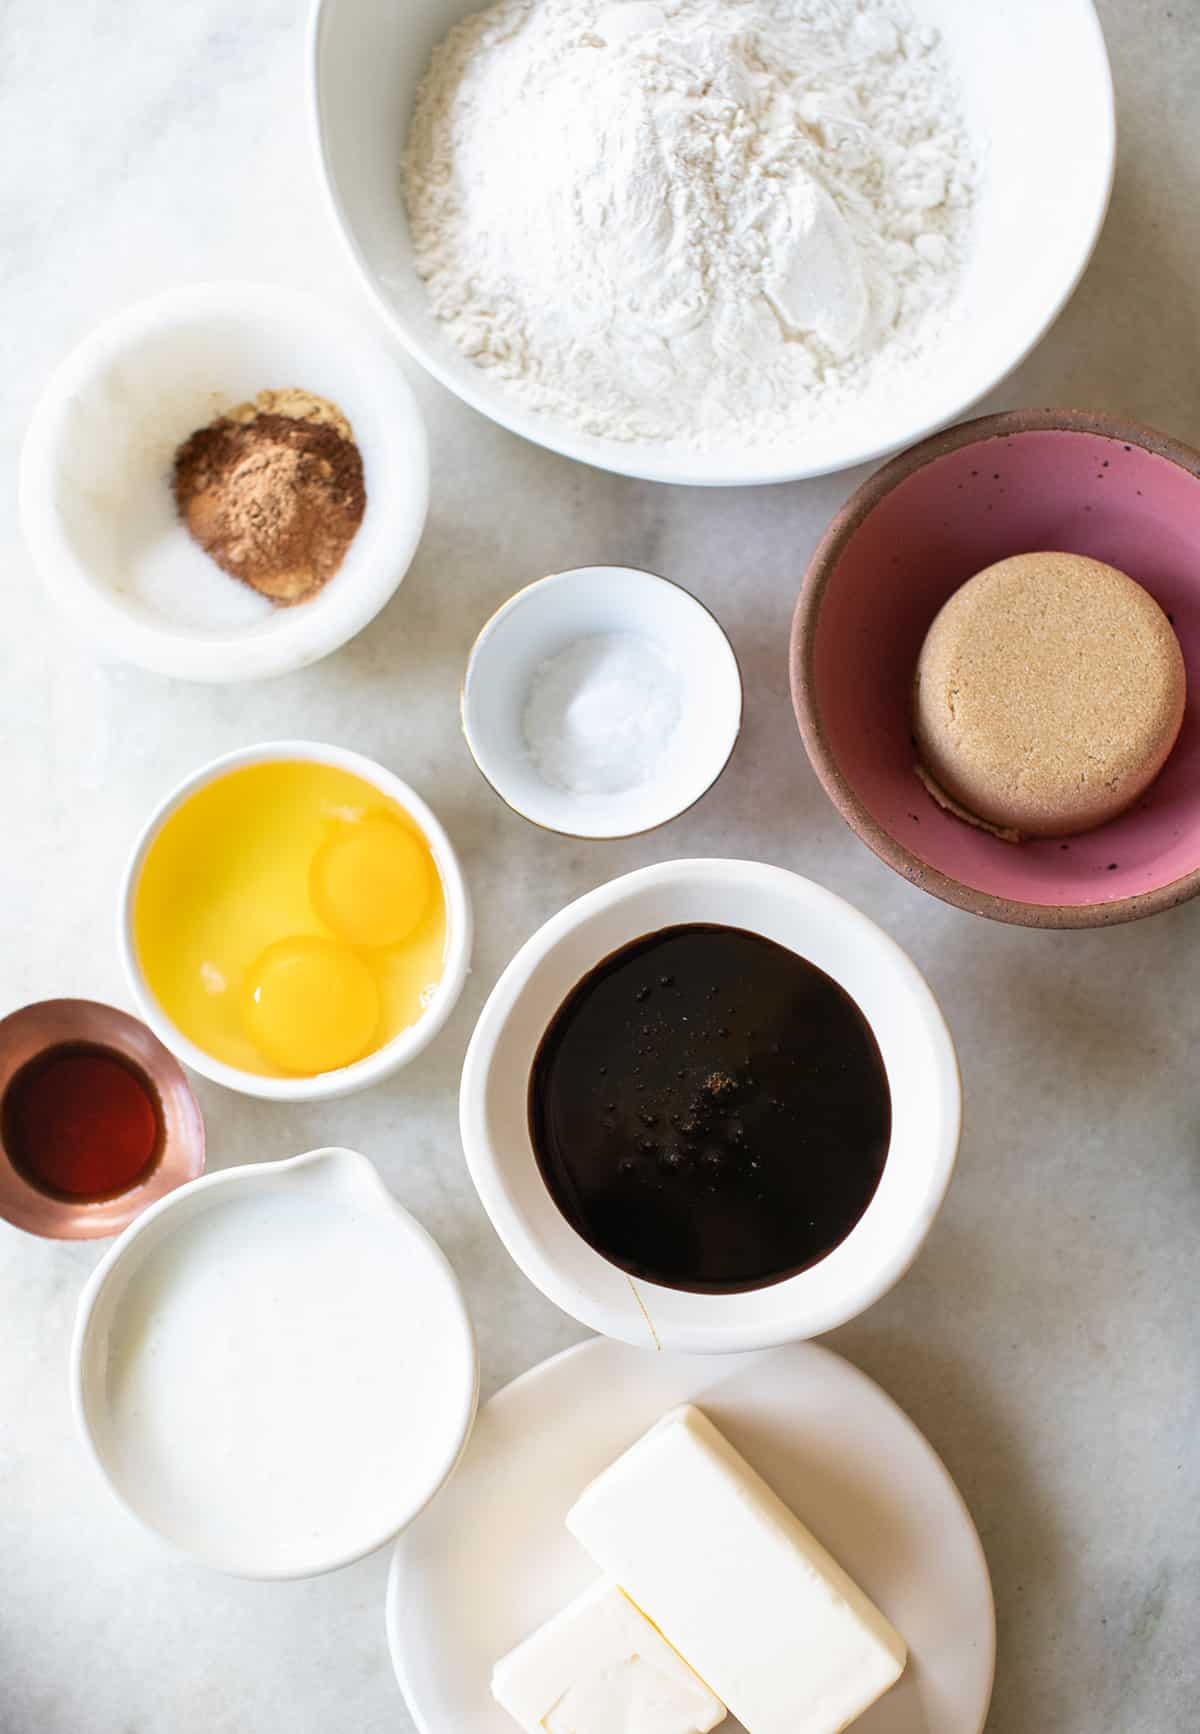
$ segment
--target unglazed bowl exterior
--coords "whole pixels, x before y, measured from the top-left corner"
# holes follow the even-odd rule
[[[1200,888],[1200,451],[1114,415],[1043,408],[1010,412],[959,425],[901,454],[861,485],[832,524],[809,562],[795,613],[790,646],[792,696],[804,745],[823,785],[847,823],[881,858],[916,886],[970,913],[1032,927],[1079,928],[1129,921],[1170,908]],[[1051,550],[1092,556],[1126,572],[1155,596],[1176,629],[1188,673],[1189,696],[1179,740],[1159,777],[1128,811],[1084,835],[1006,842],[951,816],[934,803],[917,777],[910,723],[914,672],[924,635],[947,597],[980,569],[1010,555]]]

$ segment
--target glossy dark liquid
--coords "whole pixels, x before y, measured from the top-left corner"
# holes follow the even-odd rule
[[[596,1251],[631,1274],[671,1287],[700,1292],[732,1292],[766,1286],[814,1265],[847,1237],[870,1203],[883,1172],[891,1134],[891,1097],[879,1047],[862,1012],[846,992],[813,964],[759,935],[723,926],[688,924],[643,937],[606,959],[578,984],[551,1021],[534,1060],[529,1086],[529,1122],[534,1151],[546,1185],[563,1215]]]
[[[163,1132],[161,1109],[154,1086],[128,1057],[103,1047],[82,1043],[56,1045],[30,1060],[12,1076],[0,1105],[0,1135],[11,1164],[31,1185],[57,1199],[98,1201],[118,1195],[144,1180],[161,1155]]]

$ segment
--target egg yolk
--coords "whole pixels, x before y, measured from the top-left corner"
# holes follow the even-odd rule
[[[245,1030],[260,1052],[285,1071],[311,1076],[348,1065],[370,1049],[382,1014],[379,992],[372,972],[359,956],[334,940],[315,935],[295,935],[268,946],[249,969],[243,990],[242,1013]]]
[[[396,945],[410,936],[426,912],[432,895],[434,867],[425,847],[403,827],[386,817],[377,815],[341,828],[318,849],[310,869],[310,896],[317,915],[328,928],[349,944],[373,947]]]

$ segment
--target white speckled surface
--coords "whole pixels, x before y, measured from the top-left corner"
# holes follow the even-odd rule
[[[687,493],[591,473],[516,442],[419,380],[434,447],[430,528],[407,583],[371,630],[329,662],[273,684],[224,690],[173,684],[127,669],[98,669],[48,612],[16,534],[14,494],[19,435],[42,378],[67,345],[111,309],[170,282],[235,273],[296,281],[364,310],[316,187],[302,97],[304,19],[293,0],[58,5],[9,0],[0,13],[0,224],[3,239],[0,500],[5,613],[0,701],[5,797],[0,864],[0,1009],[68,992],[126,1002],[111,931],[117,875],[136,826],[161,791],[204,758],[258,737],[305,732],[377,755],[429,796],[461,849],[480,917],[476,970],[451,1026],[413,1069],[365,1096],[319,1108],[284,1110],[199,1085],[214,1166],[340,1141],[361,1147],[439,1239],[463,1276],[479,1329],[486,1391],[579,1335],[514,1270],[481,1215],[457,1149],[455,1090],[459,1060],[483,996],[517,943],[567,898],[632,865],[677,854],[738,852],[798,868],[849,896],[909,947],[941,998],[961,1047],[969,1117],[958,1177],[924,1257],[892,1296],[832,1340],[901,1401],[944,1456],[974,1512],[993,1566],[1001,1633],[993,1734],[1180,1734],[1195,1723],[1200,1555],[1196,1246],[1200,1243],[1200,1110],[1195,1087],[1200,904],[1111,933],[1047,934],[991,926],[933,903],[875,862],[835,817],[802,757],[786,692],[786,629],[803,561],[856,475],[761,492]],[[76,1296],[100,1249],[40,1243],[0,1226],[0,1721],[1,1734],[379,1734],[409,1727],[389,1671],[381,1617],[387,1555],[307,1586],[228,1581],[172,1560],[130,1525],[93,1476],[70,1429],[64,1360]],[[546,840],[500,806],[481,783],[457,732],[457,681],[474,629],[513,587],[550,568],[601,560],[645,565],[692,585],[728,628],[747,673],[747,726],[729,773],[697,810],[643,841],[588,845]],[[1115,205],[1093,267],[1058,329],[988,407],[1050,401],[1121,409],[1200,441],[1200,3],[1104,0],[1123,128]]]

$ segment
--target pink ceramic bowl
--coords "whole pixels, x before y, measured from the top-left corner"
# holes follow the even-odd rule
[[[793,620],[790,681],[801,734],[816,772],[845,820],[882,859],[916,885],[966,911],[1021,925],[1061,928],[1107,925],[1162,911],[1196,894],[1200,882],[1200,453],[1144,426],[1095,413],[1049,409],[1010,412],[965,423],[919,443],[880,469],[855,492],[822,539],[808,568]],[[1005,556],[1044,549],[1065,550],[1102,559],[1129,573],[1153,594],[1172,620],[1183,648],[1191,693],[1179,741],[1160,776],[1134,809],[1087,835],[1010,844],[974,829],[937,808],[915,775],[910,716],[913,673],[923,637],[941,605],[970,575]]]

